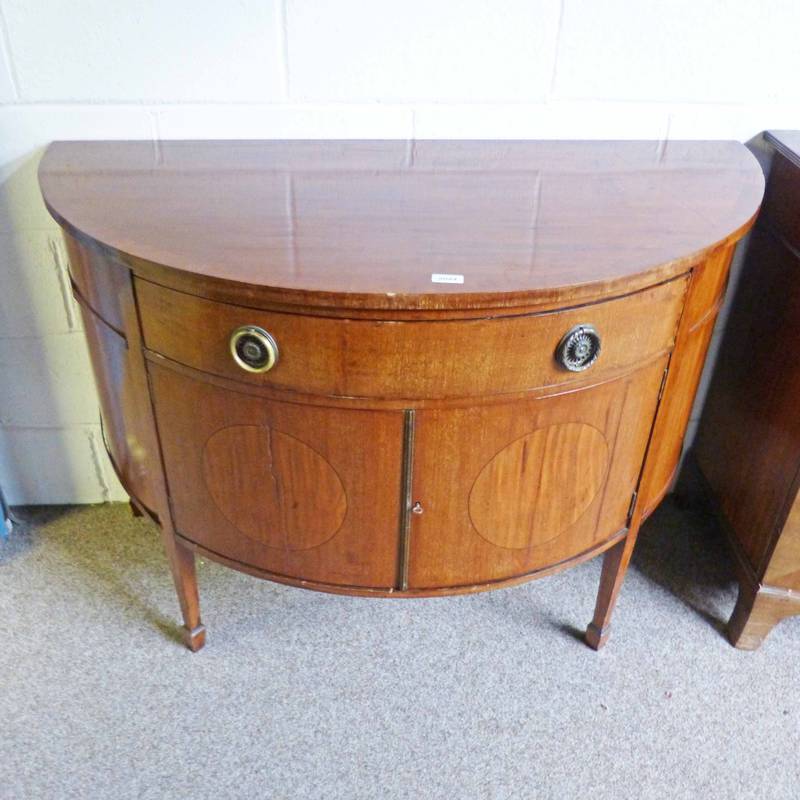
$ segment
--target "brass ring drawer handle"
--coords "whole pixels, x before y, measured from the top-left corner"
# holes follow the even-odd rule
[[[263,373],[269,371],[277,362],[279,355],[278,345],[273,337],[265,330],[256,326],[249,325],[240,327],[231,334],[230,341],[230,351],[236,363],[244,370],[255,373]]]
[[[600,355],[601,347],[600,335],[595,327],[589,324],[583,324],[575,326],[568,331],[560,341],[556,350],[556,361],[565,369],[572,372],[580,372],[592,366]]]

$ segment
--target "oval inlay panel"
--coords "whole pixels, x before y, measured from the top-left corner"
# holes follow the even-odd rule
[[[268,546],[296,551],[316,547],[333,537],[344,521],[347,505],[345,492],[340,479],[332,465],[319,453],[295,437],[261,426],[238,425],[225,428],[213,434],[206,442],[203,453],[203,471],[207,489],[220,511],[243,534]]]
[[[608,445],[600,430],[583,423],[563,423],[542,428],[512,442],[495,455],[482,469],[471,490],[469,500],[469,514],[476,531],[489,542],[504,548],[521,549],[543,544],[559,536],[574,524],[586,510],[604,484],[608,461]]]

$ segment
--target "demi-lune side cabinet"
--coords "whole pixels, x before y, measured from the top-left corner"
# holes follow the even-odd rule
[[[185,642],[194,650],[204,643],[193,554],[197,553],[269,580],[322,591],[380,597],[416,597],[481,591],[527,581],[605,554],[595,613],[585,638],[595,649],[605,643],[613,610],[641,523],[657,506],[671,482],[735,245],[754,220],[763,192],[763,174],[748,149],[734,142],[208,141],[200,142],[63,142],[50,145],[40,166],[40,185],[51,213],[64,229],[75,296],[80,303],[98,386],[108,453],[135,506],[161,527],[183,615]]]

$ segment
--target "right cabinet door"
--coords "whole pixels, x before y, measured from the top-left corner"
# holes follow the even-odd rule
[[[638,482],[658,401],[658,395],[667,361],[665,357],[622,378],[574,392],[542,398],[453,409],[417,411],[411,503],[420,503],[421,513],[412,514],[408,571],[409,590],[467,586],[521,576],[556,564],[598,546],[626,527],[632,496]]]

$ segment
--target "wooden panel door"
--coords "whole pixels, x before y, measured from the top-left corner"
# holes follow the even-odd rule
[[[154,434],[146,381],[139,350],[130,346],[130,342],[79,300],[84,331],[89,349],[99,397],[105,443],[114,468],[122,485],[134,501],[151,513],[160,514],[158,496],[161,479],[157,440]]]
[[[175,526],[179,534],[229,559],[285,577],[337,585],[390,589],[396,584],[398,563],[398,523],[401,492],[403,413],[308,406],[273,401],[203,383],[162,366],[149,365]]]
[[[666,364],[666,357],[623,378],[566,395],[457,409],[417,411],[415,422],[415,448],[411,503],[420,503],[411,521],[408,574],[409,590],[466,586],[520,576],[557,563],[597,546],[625,528],[633,492],[637,484],[657,404],[659,391]]]

